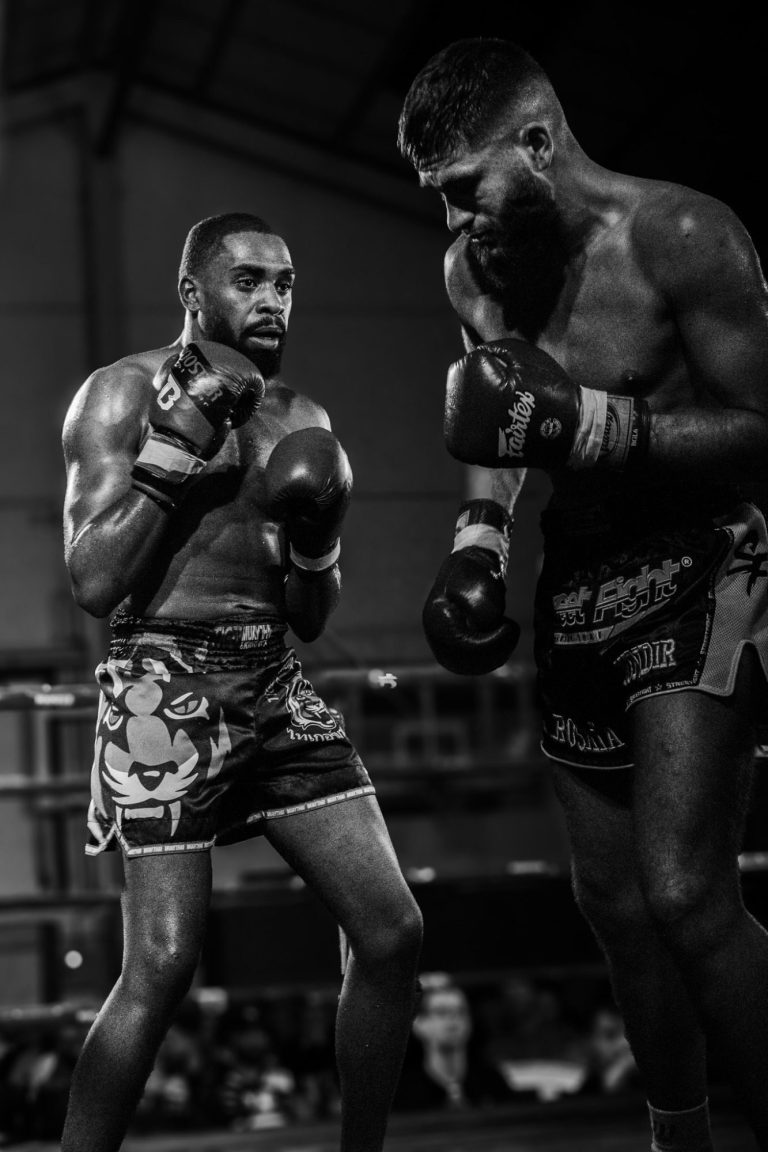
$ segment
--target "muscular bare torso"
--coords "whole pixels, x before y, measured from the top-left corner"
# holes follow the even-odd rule
[[[190,484],[179,507],[168,516],[150,559],[120,606],[134,615],[176,618],[215,618],[255,611],[282,614],[285,570],[280,526],[267,515],[264,506],[264,469],[273,446],[288,432],[311,425],[329,426],[323,408],[275,380],[268,382],[262,406],[245,425],[231,431],[219,452]],[[128,493],[128,499],[145,500],[130,490],[130,468],[148,431],[153,376],[174,349],[166,347],[126,358],[90,379],[72,405],[65,435],[69,465],[68,511],[74,537],[84,522]]]
[[[748,267],[750,252],[741,250],[747,237],[727,208],[687,188],[650,181],[614,176],[597,224],[570,257],[562,289],[555,305],[533,342],[553,357],[580,386],[644,398],[653,413],[700,412],[734,406],[765,408],[768,343],[764,288],[754,254],[754,268]],[[495,301],[477,292],[449,254],[445,265],[449,296],[459,317],[484,340],[523,335]],[[620,485],[631,486],[630,479],[598,470],[578,472],[566,468],[551,475],[557,505],[589,503]],[[754,325],[754,357],[761,369],[750,359],[746,371],[738,372],[739,342],[728,339]],[[642,476],[643,486],[660,479],[651,470]],[[725,266],[721,284],[716,275],[718,260]],[[701,256],[702,244],[714,250]]]

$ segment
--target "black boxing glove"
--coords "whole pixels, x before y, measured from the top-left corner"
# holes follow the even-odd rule
[[[164,362],[152,381],[155,392],[149,414],[150,431],[132,468],[132,485],[168,509],[176,507],[189,482],[219,450],[231,428],[245,423],[256,411],[264,398],[265,382],[255,365],[237,350],[215,342],[197,341],[188,344]]]
[[[448,375],[444,431],[448,452],[463,462],[487,467],[590,468],[624,469],[642,460],[648,451],[650,413],[645,400],[582,387],[573,382],[566,371],[547,353],[524,341],[509,338],[478,346],[450,367]]]
[[[340,551],[340,530],[351,497],[352,473],[347,456],[336,437],[329,430],[319,427],[309,427],[289,433],[276,444],[268,459],[265,470],[265,509],[273,519],[284,523],[292,565],[307,573],[320,574],[337,563]]]
[[[456,525],[453,551],[442,565],[423,609],[422,622],[427,641],[437,661],[448,670],[459,675],[481,675],[492,671],[505,663],[518,643],[521,630],[516,623],[505,616],[505,578],[512,520],[508,513],[495,501],[477,498],[462,505]]]

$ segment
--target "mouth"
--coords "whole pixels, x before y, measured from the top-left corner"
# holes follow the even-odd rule
[[[256,341],[260,343],[272,345],[276,344],[283,339],[285,333],[283,328],[278,325],[262,325],[247,330],[246,335],[246,339]]]
[[[468,240],[469,244],[474,247],[492,247],[496,245],[498,241],[497,235],[489,230],[483,230],[485,231],[468,234]]]

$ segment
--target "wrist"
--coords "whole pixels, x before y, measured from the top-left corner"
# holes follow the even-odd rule
[[[579,391],[579,421],[567,465],[576,470],[597,466],[614,470],[628,468],[647,455],[650,425],[650,411],[646,400],[629,396],[611,394],[600,390],[581,387]]]
[[[206,461],[193,453],[180,439],[152,429],[134,463],[131,472],[133,487],[149,496],[162,506],[175,507],[189,483],[206,465]]]
[[[505,576],[509,554],[509,539],[513,525],[513,520],[509,513],[499,504],[492,500],[482,498],[469,501],[462,505],[456,523],[452,553],[473,547],[478,547],[494,554],[498,566],[499,576]]]
[[[289,544],[289,557],[293,565],[304,572],[318,574],[323,572],[337,564],[340,554],[340,538],[337,538],[325,553],[317,557],[308,557],[297,551],[292,544]]]

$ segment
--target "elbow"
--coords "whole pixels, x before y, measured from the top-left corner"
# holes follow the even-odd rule
[[[88,614],[96,618],[105,618],[117,607],[122,597],[106,587],[101,581],[87,580],[78,580],[72,577],[71,584],[73,597],[77,605]]]

